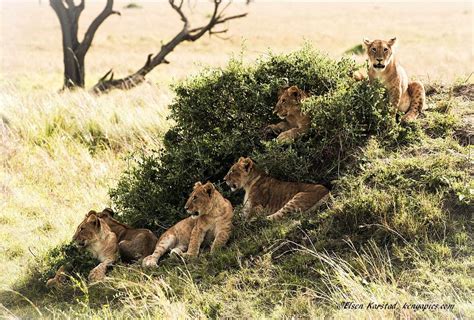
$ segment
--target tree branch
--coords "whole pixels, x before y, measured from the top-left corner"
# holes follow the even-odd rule
[[[225,17],[223,12],[229,7],[230,2],[219,11],[222,0],[213,0],[214,5],[213,12],[207,24],[198,28],[189,29],[189,20],[184,13],[182,9],[184,0],[179,0],[179,4],[174,0],[169,0],[170,5],[178,14],[183,24],[181,31],[174,36],[170,41],[162,46],[160,51],[155,55],[152,54],[148,55],[147,60],[143,67],[133,74],[121,79],[113,80],[114,79],[105,80],[110,72],[101,78],[98,83],[94,86],[93,91],[97,93],[104,92],[116,88],[130,88],[144,81],[146,75],[155,67],[163,63],[170,63],[166,60],[166,56],[174,50],[177,46],[183,42],[188,41],[194,42],[208,32],[210,36],[214,35],[226,33],[227,29],[213,31],[213,28],[230,20],[242,18],[248,15],[246,13]]]
[[[78,54],[85,55],[90,47],[91,44],[96,32],[101,24],[111,15],[114,14],[121,15],[119,11],[114,11],[113,8],[114,0],[107,0],[106,5],[103,10],[93,21],[89,27],[86,32],[83,40],[79,46],[78,50]],[[80,6],[83,5],[84,0],[82,0]]]

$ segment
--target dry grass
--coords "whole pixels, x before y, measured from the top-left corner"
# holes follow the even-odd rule
[[[85,92],[58,94],[23,94],[13,87],[0,93],[0,114],[3,120],[0,124],[0,162],[2,167],[0,173],[0,224],[2,249],[0,255],[2,261],[0,283],[14,282],[31,257],[71,237],[74,227],[89,209],[110,206],[107,191],[112,186],[127,163],[123,157],[129,153],[142,149],[158,148],[161,136],[169,125],[166,119],[167,111],[166,107],[170,100],[170,96],[146,85],[135,90],[133,95],[118,91],[107,96],[95,97]]]
[[[400,40],[399,55],[409,74],[417,78],[439,80],[450,82],[458,77],[467,77],[472,70],[472,8],[469,3],[393,3],[389,4],[355,3],[261,3],[257,2],[248,7],[242,4],[235,4],[230,12],[249,11],[249,17],[229,23],[228,41],[205,36],[196,43],[187,43],[179,47],[169,58],[171,64],[158,67],[148,78],[162,87],[199,69],[201,65],[223,65],[228,59],[229,55],[237,53],[244,47],[247,59],[253,59],[270,49],[276,52],[289,52],[299,47],[306,40],[337,58],[346,50],[361,42],[363,37],[390,37],[396,35]],[[20,3],[2,2],[1,62],[2,78],[10,80],[25,90],[60,88],[62,64],[60,32],[57,19],[45,0],[40,7],[35,0]],[[164,3],[140,2],[143,9],[123,10],[124,3],[120,2],[115,6],[123,12],[121,17],[111,16],[99,30],[86,59],[87,83],[89,87],[110,68],[114,69],[117,76],[126,74],[142,66],[148,53],[157,52],[161,42],[168,40],[181,29],[178,16]],[[102,9],[98,3],[87,6],[81,21],[81,33],[92,18]],[[196,24],[203,20],[209,11],[204,4],[200,3],[192,8]]]

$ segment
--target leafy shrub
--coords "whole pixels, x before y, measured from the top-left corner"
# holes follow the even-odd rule
[[[111,197],[121,213],[122,219],[132,224],[154,228],[170,226],[185,215],[182,208],[194,182],[209,180],[218,184],[236,159],[241,156],[252,156],[260,166],[273,175],[286,180],[315,182],[333,180],[352,160],[352,155],[374,134],[394,140],[398,133],[398,127],[390,116],[383,89],[378,84],[370,85],[366,82],[355,82],[351,76],[356,67],[352,60],[345,58],[335,61],[306,46],[302,50],[286,55],[274,55],[258,60],[255,65],[248,66],[234,59],[224,69],[209,69],[175,86],[176,98],[170,107],[175,126],[165,134],[163,149],[141,157],[123,175],[115,189],[110,192]],[[264,141],[262,132],[265,125],[279,121],[272,113],[277,97],[277,91],[284,84],[296,85],[310,93],[312,97],[304,103],[304,110],[313,117],[311,132],[291,145],[279,145],[275,142]],[[225,187],[223,191],[236,205],[241,199],[241,194],[230,195]]]

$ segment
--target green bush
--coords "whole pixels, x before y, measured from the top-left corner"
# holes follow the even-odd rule
[[[194,182],[210,180],[218,185],[234,161],[241,156],[252,156],[260,166],[273,175],[286,180],[315,182],[333,180],[353,159],[352,155],[374,134],[392,139],[397,137],[398,127],[389,115],[383,88],[379,84],[370,85],[366,82],[355,82],[350,76],[357,67],[352,60],[345,58],[335,61],[307,46],[301,50],[287,55],[274,55],[258,60],[255,65],[248,66],[234,59],[224,69],[207,69],[200,74],[175,86],[176,98],[170,107],[172,119],[176,125],[165,135],[163,149],[142,157],[122,175],[117,187],[110,192],[111,197],[121,214],[121,219],[135,225],[167,228],[186,214],[182,208]],[[304,110],[313,118],[311,132],[291,145],[279,145],[273,141],[264,141],[263,129],[269,124],[280,121],[271,113],[277,99],[277,91],[284,84],[296,85],[311,93],[311,98],[304,103]],[[230,195],[227,188],[222,189],[235,205],[241,202],[241,194]]]

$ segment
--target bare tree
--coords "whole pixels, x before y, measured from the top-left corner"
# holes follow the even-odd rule
[[[81,0],[77,6],[73,0],[50,0],[50,4],[57,16],[61,25],[63,49],[64,71],[64,88],[84,87],[85,79],[84,63],[86,54],[91,45],[96,32],[101,24],[112,14],[121,14],[113,9],[114,0],[107,0],[105,7],[102,11],[93,21],[88,28],[81,43],[78,39],[78,28],[79,18],[85,6],[85,0]]]
[[[228,29],[214,30],[215,26],[222,24],[230,20],[245,17],[247,13],[230,16],[225,16],[224,12],[230,4],[229,2],[221,8],[222,0],[213,0],[214,8],[207,24],[191,29],[189,21],[182,9],[184,0],[179,0],[179,4],[174,0],[169,0],[169,4],[179,15],[183,24],[181,31],[171,40],[162,46],[160,51],[156,54],[149,54],[143,67],[134,73],[126,77],[119,79],[113,79],[114,74],[111,69],[104,75],[93,88],[94,92],[99,93],[108,91],[114,88],[127,89],[131,88],[141,83],[145,80],[145,76],[153,69],[160,64],[167,64],[166,56],[174,50],[177,46],[183,42],[188,41],[194,42],[207,33],[210,35],[226,33]]]

